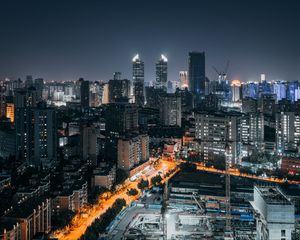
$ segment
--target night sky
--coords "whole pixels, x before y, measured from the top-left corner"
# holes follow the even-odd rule
[[[169,80],[178,80],[178,71],[187,69],[188,51],[205,51],[207,76],[212,79],[217,77],[211,66],[213,65],[220,69],[224,68],[227,60],[230,60],[229,77],[233,79],[239,78],[244,81],[258,79],[260,73],[266,73],[269,79],[300,80],[300,4],[295,1],[258,0],[220,1],[205,0],[183,1],[144,0],[136,1],[90,1],[86,0],[52,1],[43,0],[35,1],[4,1],[0,2],[0,78],[8,77],[17,78],[30,74],[36,77],[43,77],[47,80],[75,80],[81,77],[91,80],[110,80],[114,71],[121,71],[124,77],[131,79],[131,60],[135,53],[139,53],[145,64],[146,81],[154,80],[155,63],[162,52],[169,58]]]

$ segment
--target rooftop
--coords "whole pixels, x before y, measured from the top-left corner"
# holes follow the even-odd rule
[[[254,187],[257,189],[260,194],[267,204],[276,205],[292,205],[292,203],[279,191],[277,187],[273,186],[261,186],[257,187],[258,186]]]

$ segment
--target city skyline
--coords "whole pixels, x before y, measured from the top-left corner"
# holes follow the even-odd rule
[[[299,49],[296,47],[300,37],[297,12],[297,1],[290,1],[288,5],[281,1],[252,1],[249,5],[235,1],[229,3],[203,2],[192,1],[188,4],[164,2],[159,4],[144,3],[141,7],[134,1],[124,3],[120,2],[92,1],[87,5],[79,1],[47,2],[30,1],[26,3],[1,3],[2,12],[0,19],[2,34],[0,49],[2,56],[0,63],[2,69],[0,77],[24,78],[24,76],[30,74],[50,80],[74,80],[80,77],[90,80],[107,80],[112,78],[112,73],[118,71],[122,72],[124,77],[131,79],[131,59],[138,52],[145,64],[145,82],[155,81],[155,63],[159,58],[160,54],[165,54],[169,59],[168,80],[178,80],[180,71],[188,69],[188,51],[205,51],[207,60],[206,69],[208,79],[213,80],[217,78],[212,66],[220,70],[224,69],[227,61],[230,60],[229,79],[240,79],[244,81],[259,79],[259,73],[266,73],[269,80],[297,80],[300,74],[298,68],[300,61]]]

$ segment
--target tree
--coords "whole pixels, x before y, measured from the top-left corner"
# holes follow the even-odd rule
[[[127,190],[127,195],[132,196],[136,196],[138,193],[138,191],[134,188],[130,188],[132,189]]]
[[[159,175],[157,175],[151,178],[151,182],[153,186],[157,186],[160,185],[160,184],[162,180],[161,176]]]
[[[138,186],[137,184],[138,188],[142,190],[149,187],[149,181],[147,180],[142,179],[138,184]]]
[[[116,174],[116,184],[119,184],[125,181],[126,179],[127,177],[128,179],[128,175],[124,170],[120,169],[117,169]]]
[[[179,167],[180,167],[183,172],[193,172],[197,171],[197,168],[195,164],[187,162],[183,163],[181,163]]]

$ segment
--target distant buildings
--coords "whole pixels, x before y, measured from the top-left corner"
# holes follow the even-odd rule
[[[269,186],[264,187],[256,186],[254,188],[254,201],[251,203],[254,209],[256,217],[256,240],[292,240],[292,233],[295,229],[295,207],[279,189],[275,187]]]
[[[186,71],[181,71],[179,72],[180,88],[183,89],[188,88],[189,84],[188,86],[188,72]]]
[[[145,101],[144,90],[144,62],[140,60],[138,53],[132,60],[133,76],[133,92],[135,103],[139,106],[143,106]]]
[[[234,80],[231,82],[232,94],[232,101],[234,102],[238,102],[241,98],[241,82],[238,80]]]
[[[166,56],[162,54],[161,57],[156,64],[156,78],[155,87],[161,89],[162,89],[165,91],[167,91],[168,73],[168,60]]]
[[[179,95],[175,94],[166,94],[161,96],[160,96],[159,100],[160,102],[159,107],[161,124],[165,126],[177,126],[181,127],[181,119],[182,115],[181,108],[181,98]]]
[[[89,81],[85,80],[81,78],[80,80],[79,78],[80,85],[81,107],[84,109],[88,108],[90,105],[90,85]]]
[[[109,103],[122,102],[127,102],[129,101],[130,93],[130,81],[126,79],[112,79],[114,80],[109,80],[108,85],[108,99]]]

